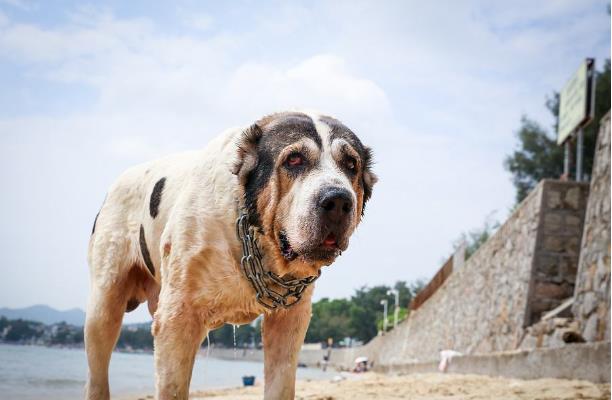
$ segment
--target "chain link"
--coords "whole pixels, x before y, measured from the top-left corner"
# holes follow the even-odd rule
[[[317,279],[322,274],[319,269],[317,276],[285,280],[271,271],[264,271],[262,261],[263,256],[260,251],[255,234],[254,228],[249,225],[248,220],[248,215],[242,211],[236,222],[236,233],[242,244],[242,249],[241,268],[244,274],[251,284],[256,293],[256,300],[265,307],[272,310],[279,307],[288,308],[294,305],[301,300],[304,290]],[[284,289],[284,293],[280,293],[270,287],[270,283]]]

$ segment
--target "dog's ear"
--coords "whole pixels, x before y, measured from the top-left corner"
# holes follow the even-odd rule
[[[373,186],[377,183],[378,179],[377,175],[372,171],[373,157],[373,153],[370,147],[365,147],[363,165],[364,165],[363,174],[363,183],[364,193],[363,200],[362,215],[365,208],[366,202],[370,199],[372,192]]]
[[[237,176],[241,185],[244,185],[250,172],[257,166],[258,159],[257,154],[257,147],[262,135],[262,129],[255,123],[243,131],[239,137],[237,143],[237,157],[232,169],[232,173]]]

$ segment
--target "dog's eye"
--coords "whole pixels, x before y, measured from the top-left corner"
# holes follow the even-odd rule
[[[304,164],[304,160],[303,156],[299,153],[293,153],[288,156],[286,161],[286,165],[290,167],[295,167],[300,166]]]
[[[356,170],[356,161],[354,158],[350,157],[348,157],[345,162],[345,165],[348,170],[352,172],[355,172]]]

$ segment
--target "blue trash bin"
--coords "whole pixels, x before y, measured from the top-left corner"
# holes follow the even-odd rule
[[[255,376],[244,376],[242,377],[243,385],[246,386],[253,386],[255,382]]]

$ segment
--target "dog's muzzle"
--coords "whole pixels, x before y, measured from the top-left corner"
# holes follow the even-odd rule
[[[242,244],[242,249],[243,255],[241,259],[241,268],[246,278],[248,279],[256,293],[256,299],[260,304],[269,309],[288,308],[294,305],[301,300],[304,290],[318,278],[322,272],[319,270],[317,275],[299,279],[294,279],[286,280],[272,272],[263,270],[262,257],[255,235],[255,229],[248,222],[248,216],[246,212],[242,212],[236,222],[236,232],[238,237]]]

